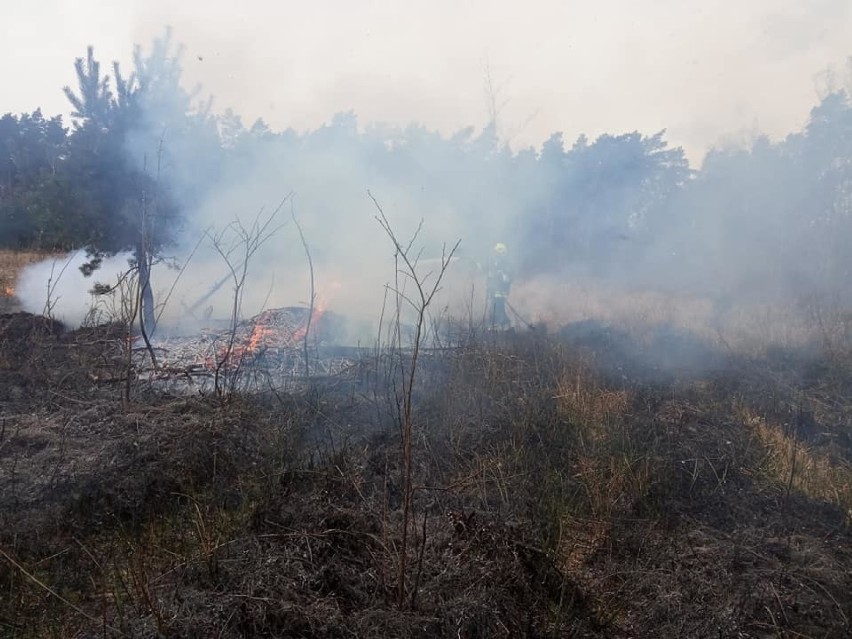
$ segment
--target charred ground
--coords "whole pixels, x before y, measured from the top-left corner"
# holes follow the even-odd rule
[[[402,504],[398,404],[382,353],[367,355],[349,373],[288,392],[173,397],[127,375],[125,331],[115,326],[70,331],[46,318],[20,313],[0,317],[0,588],[0,635],[12,637],[227,637],[260,636],[324,637],[701,637],[848,636],[852,628],[852,403],[852,361],[847,355],[777,350],[752,356],[724,353],[664,329],[657,334],[668,348],[604,326],[586,324],[550,334],[534,330],[499,336],[470,334],[449,349],[424,356],[414,399],[414,498],[403,606],[398,605]],[[688,373],[675,366],[679,347],[706,365]]]

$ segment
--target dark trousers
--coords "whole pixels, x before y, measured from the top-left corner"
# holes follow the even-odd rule
[[[492,327],[505,328],[509,328],[511,324],[506,311],[506,297],[495,296],[491,298],[491,311],[489,319]]]

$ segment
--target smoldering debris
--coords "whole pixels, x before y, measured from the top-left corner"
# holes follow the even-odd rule
[[[341,375],[354,366],[355,360],[351,351],[331,348],[345,321],[341,316],[323,310],[300,307],[285,307],[268,310],[230,327],[208,328],[187,336],[169,336],[155,339],[148,347],[141,336],[135,338],[134,363],[136,375],[141,379],[153,382],[160,389],[204,392],[215,389],[217,384],[242,390],[283,387],[295,380]]]

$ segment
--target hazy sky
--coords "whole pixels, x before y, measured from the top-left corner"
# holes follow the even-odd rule
[[[667,127],[670,143],[682,145],[697,160],[708,146],[745,139],[759,131],[777,137],[800,127],[828,82],[824,71],[833,68],[841,85],[848,55],[852,55],[852,3],[848,0],[531,0],[357,0],[268,1],[182,0],[43,0],[37,3],[4,2],[0,14],[5,33],[0,43],[1,112],[29,111],[39,106],[48,114],[68,111],[61,86],[74,83],[73,62],[92,43],[101,61],[122,60],[128,68],[133,42],[147,43],[167,25],[173,26],[176,39],[187,45],[186,76],[215,96],[217,110],[232,106],[249,124],[260,115],[275,128],[309,129],[329,120],[333,113],[353,109],[362,120],[402,124],[413,121],[447,132],[488,121],[486,78],[490,75],[499,112],[500,134],[515,147],[540,144],[552,131],[563,131],[569,142],[583,131],[590,136],[636,130],[651,133]]]

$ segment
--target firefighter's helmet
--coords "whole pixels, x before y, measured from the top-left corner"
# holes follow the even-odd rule
[[[500,256],[505,256],[508,250],[506,244],[502,243],[497,243],[494,247],[494,253]]]

